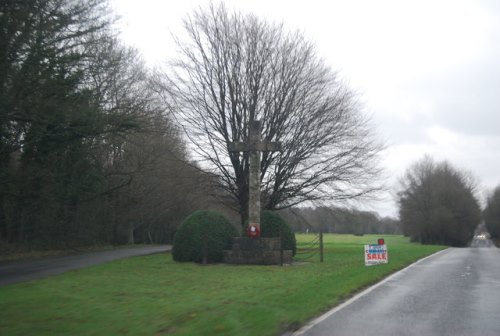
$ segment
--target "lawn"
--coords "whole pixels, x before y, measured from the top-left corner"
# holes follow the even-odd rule
[[[240,266],[218,265],[204,266],[188,263],[181,264],[173,262],[169,253],[121,260],[41,280],[15,285],[0,287],[0,335],[234,335],[278,335],[285,331],[294,329],[337,304],[354,293],[412,262],[443,248],[438,246],[425,246],[409,243],[407,238],[399,236],[384,236],[389,252],[389,264],[369,267],[364,267],[363,244],[375,243],[378,236],[325,235],[325,262],[320,264],[318,255],[308,263],[292,266]],[[305,244],[312,239],[313,235],[297,235],[299,244]]]

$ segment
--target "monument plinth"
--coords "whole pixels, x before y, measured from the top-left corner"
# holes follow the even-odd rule
[[[283,250],[283,260],[281,260],[281,243],[280,238],[266,238],[234,237],[232,240],[232,250],[225,250],[223,253],[224,262],[231,264],[242,264],[265,265],[278,265],[282,263],[287,264],[292,262],[293,253],[292,250]]]

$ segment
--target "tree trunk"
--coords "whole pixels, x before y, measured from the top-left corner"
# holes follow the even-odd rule
[[[134,244],[134,226],[132,221],[129,221],[128,230],[128,236],[127,243],[130,244]]]

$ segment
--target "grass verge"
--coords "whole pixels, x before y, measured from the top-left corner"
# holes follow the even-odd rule
[[[364,267],[363,244],[376,242],[377,236],[325,235],[325,262],[320,264],[317,257],[312,262],[296,266],[244,266],[181,264],[173,262],[170,253],[120,260],[41,280],[8,286],[0,287],[0,335],[171,335],[278,335],[283,332],[297,327],[358,291],[415,261],[445,247],[413,244],[402,236],[384,236],[389,252],[389,264],[370,267]],[[297,235],[298,244],[306,244],[313,236]]]

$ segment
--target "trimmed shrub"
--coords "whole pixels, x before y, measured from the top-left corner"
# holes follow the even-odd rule
[[[201,262],[203,257],[204,236],[206,232],[207,248],[207,261],[212,263],[221,261],[223,256],[223,250],[230,249],[231,243],[231,238],[239,235],[235,227],[219,212],[203,210],[195,212],[186,218],[180,226],[175,235],[173,244],[172,255],[174,260],[180,262]]]
[[[285,250],[292,250],[294,256],[296,253],[296,241],[295,234],[287,223],[280,215],[275,212],[267,210],[263,210],[261,214],[261,237],[280,237],[280,231],[282,231],[283,239],[283,246]]]

